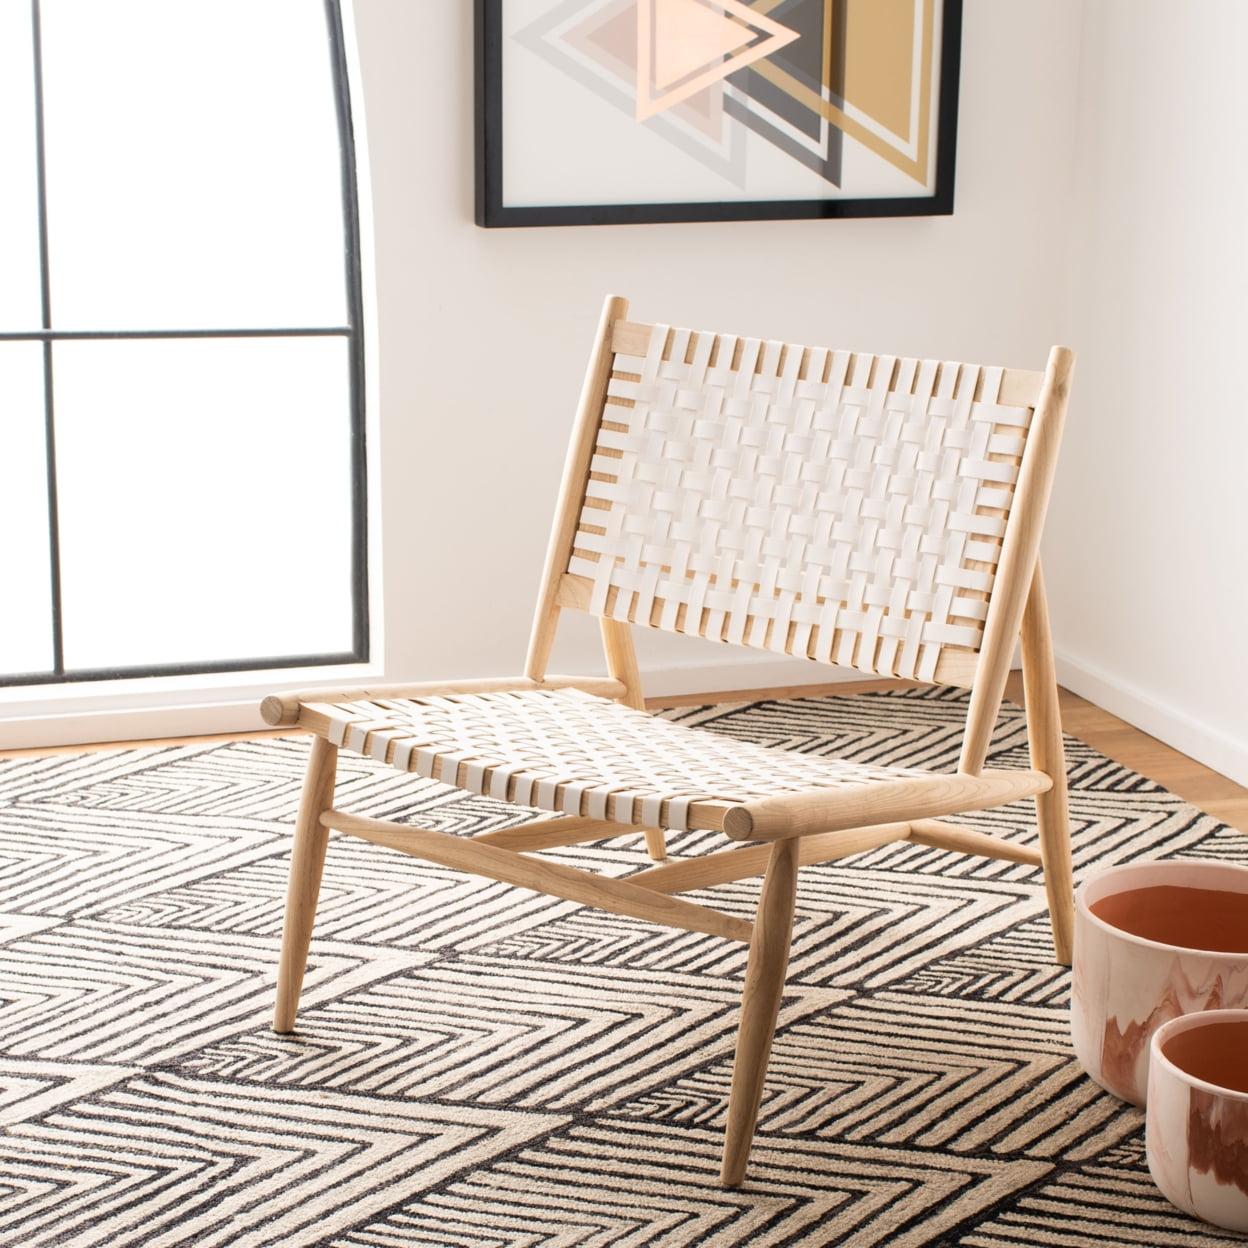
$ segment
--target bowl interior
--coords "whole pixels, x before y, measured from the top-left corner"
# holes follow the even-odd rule
[[[1166,1038],[1161,1045],[1161,1050],[1167,1060],[1182,1072],[1217,1087],[1248,1094],[1248,1017],[1224,1021],[1212,1020],[1188,1027]]]
[[[1224,864],[1178,860],[1170,862],[1141,864],[1109,870],[1089,880],[1081,891],[1081,904],[1096,919],[1115,930],[1165,946],[1214,953],[1248,955],[1248,870]]]

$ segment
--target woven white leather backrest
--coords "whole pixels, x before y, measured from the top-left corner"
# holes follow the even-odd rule
[[[616,354],[568,572],[590,583],[588,610],[597,615],[856,668],[865,673],[970,684],[1032,409],[999,403],[1003,369],[810,348],[654,325],[644,356]]]

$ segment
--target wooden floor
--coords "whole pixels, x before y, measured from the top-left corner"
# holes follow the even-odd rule
[[[1233,827],[1248,834],[1248,790],[1063,688],[1059,695],[1064,729],[1115,761],[1159,783],[1193,805]],[[699,694],[647,700],[651,710],[677,706],[803,696],[844,695],[901,686],[907,682],[884,680],[866,680],[818,685],[737,690],[716,694]],[[249,739],[293,734],[294,729],[273,730],[216,736],[54,747],[39,749],[0,751],[0,759],[76,753],[92,750]],[[1013,672],[1006,696],[1022,703],[1021,677]]]

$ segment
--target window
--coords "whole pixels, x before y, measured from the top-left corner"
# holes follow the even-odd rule
[[[334,0],[0,0],[0,684],[28,684],[363,661],[368,645],[359,221],[341,13]]]

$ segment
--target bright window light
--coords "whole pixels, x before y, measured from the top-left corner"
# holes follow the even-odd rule
[[[30,4],[24,0],[0,0],[0,332],[39,326],[41,319],[41,305],[36,130]]]
[[[0,671],[22,674],[45,671],[53,665],[51,600],[44,406],[43,348],[38,342],[0,342],[0,535],[0,664]]]
[[[70,668],[136,667],[180,662],[193,644],[196,659],[215,662],[234,657],[348,652],[351,648],[350,475],[348,345],[343,338],[70,341],[56,344],[56,414],[65,663]]]
[[[342,325],[347,319],[340,161],[332,64],[324,14],[317,0],[41,0],[51,308],[61,329]]]
[[[39,683],[360,661],[368,658],[360,282],[353,142],[338,0],[0,0],[0,379],[0,566],[5,607],[0,627],[0,683]]]

